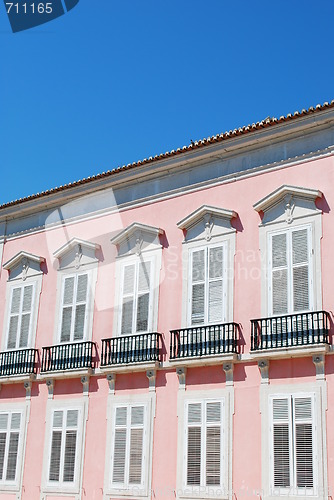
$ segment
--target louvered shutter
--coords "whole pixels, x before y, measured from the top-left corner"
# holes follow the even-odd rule
[[[127,420],[128,408],[125,406],[121,407],[116,407],[115,414],[114,442],[113,453],[113,460],[112,483],[120,484],[124,484],[125,480],[126,453],[127,439]]]
[[[292,255],[293,277],[293,310],[297,312],[298,311],[308,310],[310,308],[309,291],[309,264],[308,231],[305,227],[305,229],[296,230],[292,231]]]
[[[291,473],[292,463],[291,451],[292,447],[291,438],[291,406],[290,398],[272,398],[272,436],[273,448],[272,452],[273,476],[273,486],[276,488],[288,488],[291,484]]]
[[[136,328],[136,332],[143,332],[148,330],[149,311],[150,297],[151,275],[151,262],[139,262],[138,271],[137,299],[137,309]]]
[[[218,402],[207,402],[206,407],[206,486],[221,485],[221,434],[222,430],[221,425],[222,413],[221,402],[217,401]]]
[[[50,461],[49,476],[49,481],[55,482],[59,482],[60,478],[61,458],[62,437],[63,419],[64,418],[63,411],[54,411],[53,416],[53,429],[52,433]]]
[[[68,483],[69,482],[74,482],[75,469],[76,453],[77,434],[78,418],[78,410],[71,410],[71,409],[67,411],[66,426],[65,442],[64,457],[64,464],[63,481]]]
[[[313,456],[314,452],[313,437],[313,420],[312,397],[293,397],[294,409],[295,440],[296,482],[296,487],[305,489],[308,488],[313,488],[314,484]]]
[[[272,313],[275,315],[279,315],[288,313],[288,266],[287,243],[287,233],[282,233],[280,234],[272,235],[271,240],[272,244],[271,259],[271,264],[272,274],[271,278],[272,296]]]
[[[28,345],[30,329],[32,311],[33,293],[33,285],[27,285],[29,286],[24,286],[23,291],[23,297],[22,310],[20,330],[20,335],[19,346],[20,348],[27,347]]]
[[[60,342],[69,342],[71,338],[72,315],[74,295],[75,278],[73,276],[64,278],[63,293],[62,318],[61,327],[61,331]]]
[[[11,424],[10,431],[8,453],[7,464],[6,481],[15,481],[16,473],[17,461],[18,453],[19,437],[21,418],[21,413],[11,413]]]
[[[186,479],[186,484],[190,486],[193,485],[201,485],[201,470],[202,438],[202,403],[189,403],[187,410],[187,455],[186,460],[187,464]]]
[[[84,336],[84,332],[86,312],[87,303],[88,281],[88,275],[86,274],[76,276],[77,278],[76,302],[75,311],[74,336],[74,340],[83,340]]]
[[[223,291],[224,250],[223,246],[208,248],[209,253],[209,257],[208,261],[209,265],[208,280],[208,319],[209,323],[221,323],[223,320],[223,297],[224,289]]]
[[[203,248],[202,250],[194,251],[192,252],[191,287],[191,324],[200,324],[204,323],[205,319],[205,277],[206,279],[205,264],[206,252]]]
[[[131,423],[130,440],[129,463],[129,485],[140,484],[142,483],[142,475],[143,453],[144,425],[144,406],[133,406],[131,409]]]
[[[21,303],[22,287],[17,288],[13,288],[12,290],[10,308],[10,312],[9,327],[7,345],[7,349],[16,349],[17,338],[19,323]]]
[[[122,304],[122,311],[121,330],[121,334],[125,335],[132,333],[133,323],[134,296],[135,276],[135,264],[124,266],[123,271],[123,284],[122,291],[123,289]]]
[[[8,420],[9,416],[7,413],[3,413],[1,414],[0,415],[0,480],[3,480],[4,475],[5,459],[6,446],[7,436]]]

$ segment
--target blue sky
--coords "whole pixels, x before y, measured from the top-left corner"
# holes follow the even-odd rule
[[[17,34],[11,32],[4,5],[0,3],[0,204],[5,202],[60,185],[188,144],[193,140],[199,139],[259,120],[268,116],[277,116],[334,99],[333,30],[334,4],[333,0],[244,0],[239,2],[223,0],[80,0],[79,4],[67,14],[45,25]]]

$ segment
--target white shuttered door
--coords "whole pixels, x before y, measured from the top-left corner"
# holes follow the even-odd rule
[[[276,315],[291,314],[295,312],[306,311],[313,309],[312,278],[312,273],[311,230],[311,226],[293,229],[278,233],[270,234],[269,269],[270,269],[269,292],[269,308],[270,314]]]
[[[296,493],[300,490],[306,494],[313,494],[315,485],[315,460],[316,460],[315,449],[314,396],[310,395],[303,396],[295,395],[291,395],[284,397],[275,397],[271,398],[271,406],[270,410],[272,419],[271,427],[272,445],[272,449],[270,458],[271,464],[271,482],[273,491],[293,491]]]
[[[199,402],[188,402],[185,406],[186,423],[185,432],[185,452],[184,456],[185,470],[185,487],[208,487],[212,488],[216,487],[223,488],[223,428],[224,400],[214,401],[207,400]]]
[[[33,306],[34,284],[30,284],[12,288],[11,292],[9,320],[7,342],[7,349],[12,349],[28,347],[30,339],[31,319]]]
[[[112,450],[112,468],[111,481],[112,485],[121,488],[127,489],[133,486],[144,486],[144,464],[146,459],[145,454],[145,437],[147,434],[147,417],[146,415],[147,409],[145,405],[124,405],[115,407],[114,414],[113,445]]]
[[[122,287],[121,326],[121,335],[127,335],[149,331],[151,327],[152,291],[153,261],[138,261],[132,264],[124,265],[122,273]]]
[[[189,299],[190,309],[189,316],[191,325],[223,323],[226,318],[226,287],[227,283],[226,258],[226,245],[219,245],[190,251],[190,295]]]
[[[70,276],[66,276],[63,280],[62,309],[60,339],[61,342],[70,342],[78,340],[84,340],[85,336],[85,327],[87,314],[88,300],[88,273]]]

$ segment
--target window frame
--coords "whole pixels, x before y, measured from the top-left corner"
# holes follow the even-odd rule
[[[262,462],[262,478],[263,500],[274,500],[280,498],[287,498],[290,500],[300,500],[300,498],[308,498],[312,500],[327,500],[327,458],[326,427],[326,409],[327,411],[326,381],[322,380],[318,380],[317,382],[305,384],[273,385],[261,385],[260,390],[261,424],[262,430],[261,434]],[[290,397],[313,397],[313,421],[314,455],[313,463],[315,464],[314,475],[314,494],[305,494],[304,488],[298,493],[291,486],[287,493],[276,491],[273,482],[273,441],[272,426],[273,424],[271,400],[275,398],[287,398]]]
[[[30,409],[30,401],[23,403],[6,403],[0,405],[0,413],[21,413],[20,431],[16,467],[16,477],[15,481],[8,482],[1,480],[0,483],[0,493],[16,492],[19,493],[22,489],[23,473],[25,461],[27,428],[29,419]]]
[[[106,500],[112,498],[140,498],[144,500],[149,500],[151,496],[152,466],[153,442],[153,433],[156,402],[156,393],[144,393],[140,395],[126,396],[121,396],[109,394],[108,398],[107,413],[107,428],[104,485],[104,494],[103,498]],[[124,406],[130,408],[136,406],[143,406],[147,409],[143,412],[146,414],[146,422],[144,421],[143,453],[142,462],[142,485],[128,485],[119,483],[119,485],[112,484],[114,443],[115,427],[115,420],[116,408]],[[126,470],[129,470],[129,463],[126,463]]]
[[[233,425],[234,403],[234,387],[226,387],[220,390],[200,391],[179,391],[178,396],[178,442],[177,465],[177,498],[184,499],[191,499],[195,498],[204,499],[212,499],[217,498],[228,499],[230,495],[230,490],[232,486],[232,462]],[[188,405],[192,403],[199,403],[216,402],[218,401],[222,402],[223,413],[221,416],[221,458],[221,484],[218,486],[211,485],[205,486],[192,486],[187,485],[186,475],[187,471],[187,434],[188,423],[186,410]],[[202,422],[202,427],[206,429],[206,422]],[[203,463],[201,459],[201,469],[203,469]]]
[[[79,494],[81,488],[82,482],[84,458],[85,446],[86,424],[88,416],[88,400],[82,398],[77,400],[73,399],[69,401],[53,400],[48,400],[47,405],[44,448],[44,454],[42,480],[42,492],[46,494]],[[70,410],[79,410],[78,419],[76,449],[76,456],[74,478],[74,482],[54,481],[50,481],[49,476],[51,455],[53,432],[53,416],[55,411],[67,411]],[[61,476],[63,471],[60,471]],[[66,428],[64,432],[66,433]]]

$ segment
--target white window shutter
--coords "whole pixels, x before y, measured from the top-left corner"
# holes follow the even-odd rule
[[[138,271],[138,280],[137,299],[136,332],[143,332],[148,330],[149,312],[150,299],[151,277],[151,262],[147,261],[148,262],[139,262]]]
[[[291,440],[291,403],[290,398],[272,398],[272,424],[273,460],[272,464],[273,468],[273,484],[274,488],[289,488],[291,484],[291,449],[292,445]]]
[[[77,281],[76,304],[75,311],[74,334],[74,340],[83,340],[84,336],[85,324],[86,312],[87,304],[88,282],[88,274],[77,275]]]
[[[29,338],[31,321],[32,310],[33,296],[33,285],[27,285],[29,286],[24,286],[23,291],[23,299],[21,320],[20,331],[19,347],[21,348],[28,347]]]
[[[144,406],[135,406],[131,408],[131,425],[130,440],[129,463],[129,485],[142,483],[142,475],[143,453],[144,424]]]
[[[204,323],[205,319],[205,289],[206,269],[205,262],[206,256],[206,252],[203,248],[202,250],[194,251],[192,252],[191,287],[191,324],[200,324]]]
[[[217,401],[218,402],[207,402],[206,407],[206,486],[219,486],[221,482],[221,425],[222,413],[221,402]]]
[[[61,459],[62,433],[64,412],[59,410],[53,412],[53,425],[51,445],[50,456],[49,481],[54,482],[60,482]]]
[[[275,315],[279,315],[288,313],[288,271],[287,238],[287,233],[282,233],[280,234],[271,235],[271,269],[272,303],[272,313]]]
[[[125,480],[126,453],[127,439],[127,418],[128,408],[125,406],[121,407],[116,407],[115,414],[114,444],[113,451],[113,460],[112,483],[120,484],[124,484]]]
[[[7,432],[9,415],[7,413],[3,413],[1,414],[0,415],[0,480],[3,480],[4,475],[5,461],[6,446],[7,438]]]
[[[133,312],[134,304],[134,297],[135,275],[135,264],[124,266],[123,271],[123,284],[122,291],[123,289],[122,306],[121,330],[121,334],[132,334],[133,323],[134,317],[133,319],[134,310]]]
[[[209,258],[208,265],[209,263],[208,278],[208,323],[221,323],[223,320],[223,291],[224,250],[223,246],[209,248]]]
[[[201,485],[201,467],[202,445],[202,403],[189,403],[188,406],[187,419],[188,423],[187,430],[187,460],[186,483],[188,485]]]
[[[72,315],[74,296],[74,292],[75,280],[74,276],[64,278],[63,293],[62,316],[61,331],[60,342],[69,342],[71,338]]]
[[[313,431],[314,425],[313,420],[312,397],[294,397],[295,434],[295,445],[296,467],[296,487],[305,489],[314,487],[314,478],[313,451],[314,447],[313,442]]]
[[[293,277],[293,310],[297,312],[298,311],[308,310],[310,306],[309,293],[309,260],[308,237],[308,231],[306,228],[297,230],[292,231],[292,255]]]
[[[7,344],[7,349],[14,349],[16,348],[18,332],[20,316],[21,304],[22,291],[22,287],[12,289],[11,297],[10,310],[10,315],[8,335]]]

